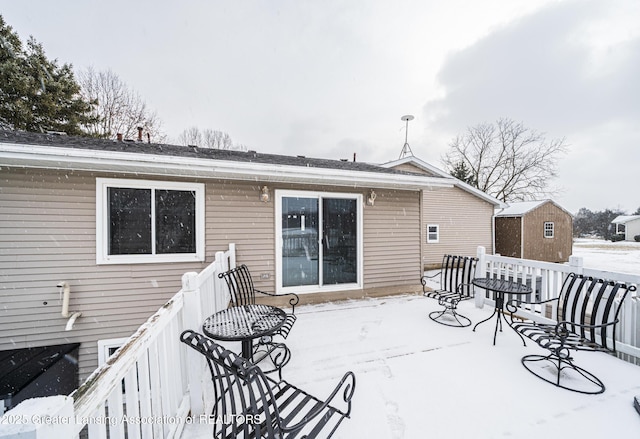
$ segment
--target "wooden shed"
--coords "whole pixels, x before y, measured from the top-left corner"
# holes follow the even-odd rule
[[[572,228],[573,216],[563,208],[551,200],[510,203],[509,207],[498,212],[494,217],[495,231],[495,252],[500,255],[513,257],[551,262],[567,262],[572,253]]]

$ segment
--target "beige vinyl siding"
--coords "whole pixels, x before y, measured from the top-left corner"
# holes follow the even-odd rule
[[[364,206],[364,288],[387,287],[418,284],[421,272],[420,259],[420,192],[402,191],[390,191],[376,190],[377,196],[374,206]]]
[[[97,340],[128,337],[160,307],[181,288],[181,276],[188,271],[199,271],[213,261],[215,252],[226,250],[231,242],[236,243],[237,260],[250,266],[257,288],[273,292],[275,283],[275,206],[273,201],[264,204],[258,199],[260,183],[202,180],[195,181],[205,183],[205,217],[206,261],[202,263],[159,263],[96,265],[96,177],[115,178],[132,178],[110,174],[3,168],[0,183],[0,299],[0,350],[74,342],[80,342],[80,378],[84,380],[97,366]],[[377,191],[375,206],[364,206],[364,288],[399,286],[417,283],[420,270],[419,191]],[[83,312],[71,331],[64,331],[67,320],[61,316],[61,298],[57,283],[67,281],[71,287],[70,312]],[[364,194],[369,190],[297,185],[269,185],[272,197],[276,188]],[[165,181],[170,180],[136,177],[141,179]]]
[[[205,265],[200,263],[119,265],[96,265],[95,176],[89,173],[57,172],[41,170],[20,170],[3,168],[0,187],[0,300],[3,306],[0,310],[0,349],[9,349],[75,342],[80,342],[80,376],[82,380],[97,367],[97,340],[109,338],[128,337],[169,298],[180,289],[181,277],[184,272],[202,269]],[[71,286],[70,312],[83,312],[71,331],[64,331],[67,320],[61,316],[61,298],[57,283],[67,281]]]
[[[476,256],[478,246],[484,246],[489,254],[493,252],[492,225],[492,219],[494,211],[492,204],[456,187],[451,188],[435,188],[423,191],[423,217],[421,235],[421,240],[423,244],[423,263],[426,268],[433,268],[441,264],[443,254],[453,254],[469,256]],[[428,224],[439,224],[439,243],[426,243],[426,228]]]
[[[236,243],[236,254],[238,263],[246,264],[250,269],[256,288],[267,291],[274,291],[275,285],[275,270],[274,261],[275,255],[274,188],[270,187],[272,201],[265,203],[259,200],[260,184],[224,181],[207,183],[206,199],[207,259],[212,259],[216,251],[224,250],[231,243]],[[266,280],[260,278],[264,274],[270,278]]]

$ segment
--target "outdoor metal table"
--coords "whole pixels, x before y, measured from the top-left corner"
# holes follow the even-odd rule
[[[511,327],[504,314],[504,302],[505,294],[514,295],[526,295],[532,293],[532,289],[528,286],[511,280],[492,278],[476,278],[472,280],[472,284],[478,287],[495,293],[495,307],[493,313],[487,318],[479,322],[474,326],[473,331],[475,331],[478,325],[490,320],[495,314],[496,318],[496,324],[494,332],[493,344],[495,345],[497,332],[499,327],[502,333],[502,322],[501,317]],[[520,338],[526,347],[526,343],[521,334],[514,330],[514,331]]]
[[[220,311],[207,318],[203,324],[203,333],[211,338],[224,341],[242,341],[242,356],[252,361],[253,339],[268,335],[279,329],[285,321],[286,317],[284,310],[273,306],[267,305],[252,304],[232,307]]]

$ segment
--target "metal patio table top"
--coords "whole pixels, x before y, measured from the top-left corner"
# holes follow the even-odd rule
[[[252,304],[227,308],[212,315],[203,322],[203,333],[213,339],[224,341],[242,341],[242,357],[252,359],[252,340],[260,337],[269,335],[279,329],[285,321],[286,317],[284,310],[274,306],[258,304]]]

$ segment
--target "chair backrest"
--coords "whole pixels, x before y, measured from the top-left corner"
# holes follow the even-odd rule
[[[570,273],[564,280],[558,303],[558,321],[570,322],[566,328],[576,333],[593,344],[606,350],[615,351],[615,329],[622,303],[629,291],[636,291],[635,286],[609,280]],[[576,325],[603,325],[612,323],[612,325],[601,329],[592,330]],[[609,344],[608,338],[614,341]]]
[[[274,403],[276,399],[271,389],[275,382],[266,377],[260,368],[245,359],[222,347],[203,335],[191,330],[186,330],[180,335],[180,340],[203,355],[206,359],[210,370],[214,386],[215,402],[211,422],[214,426],[214,437],[232,437],[281,438],[281,420],[278,407]]]
[[[443,258],[440,280],[442,290],[453,292],[458,292],[465,296],[472,296],[473,286],[470,284],[475,276],[476,266],[478,259],[474,257],[470,257],[445,254]]]
[[[224,279],[228,286],[231,298],[232,306],[241,306],[251,304],[255,304],[255,291],[252,279],[248,267],[244,264],[241,265],[226,272],[218,274],[219,278]]]

